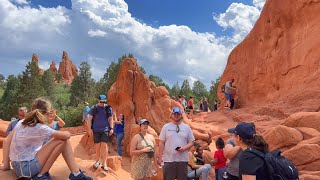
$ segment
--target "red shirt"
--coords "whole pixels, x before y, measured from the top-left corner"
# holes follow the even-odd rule
[[[226,163],[227,159],[225,158],[224,153],[222,149],[218,149],[220,150],[215,151],[214,155],[214,159],[218,159],[218,161],[215,165],[215,169],[219,169],[225,167],[226,167]]]
[[[178,101],[182,106],[182,100],[180,99],[178,99]]]
[[[193,106],[193,100],[189,100],[188,102],[188,106]]]

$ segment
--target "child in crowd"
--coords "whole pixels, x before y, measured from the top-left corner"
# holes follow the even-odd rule
[[[48,125],[48,126],[53,129],[58,131],[59,130],[65,125],[65,122],[56,114],[56,110],[53,110],[48,113],[49,118]],[[44,144],[45,144],[52,139],[50,137],[44,140]],[[58,121],[55,121],[56,120]]]
[[[214,163],[215,169],[216,180],[223,180],[223,175],[225,171],[226,173],[226,162],[227,160],[224,155],[223,149],[225,145],[225,144],[222,138],[219,137],[216,141],[215,143],[216,145],[217,151],[215,151],[214,156],[214,160],[212,161],[213,165]]]

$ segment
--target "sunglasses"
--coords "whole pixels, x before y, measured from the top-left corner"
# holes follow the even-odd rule
[[[144,123],[141,124],[143,125],[149,125],[149,123],[148,122],[144,122]]]
[[[180,132],[180,128],[177,124],[176,128],[176,132],[179,133]]]
[[[104,104],[108,102],[104,101],[99,101],[99,103],[103,103]]]

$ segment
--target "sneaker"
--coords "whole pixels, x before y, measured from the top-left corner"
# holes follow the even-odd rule
[[[95,169],[99,169],[98,168],[100,164],[99,160],[98,162],[97,160],[93,166]]]
[[[33,177],[32,176],[32,180],[53,180],[48,172],[46,173],[45,173],[40,177],[38,177],[38,174]]]
[[[105,165],[106,166],[103,165],[101,166],[102,170],[107,171],[108,171],[108,167]]]
[[[78,176],[74,176],[74,174],[72,173],[70,174],[68,180],[93,180],[93,178],[89,176],[84,175],[84,173],[80,171],[80,174]]]

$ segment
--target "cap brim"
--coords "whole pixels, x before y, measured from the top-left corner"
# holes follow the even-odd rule
[[[230,130],[229,128],[227,132],[233,134],[235,134],[235,128],[230,128]]]

